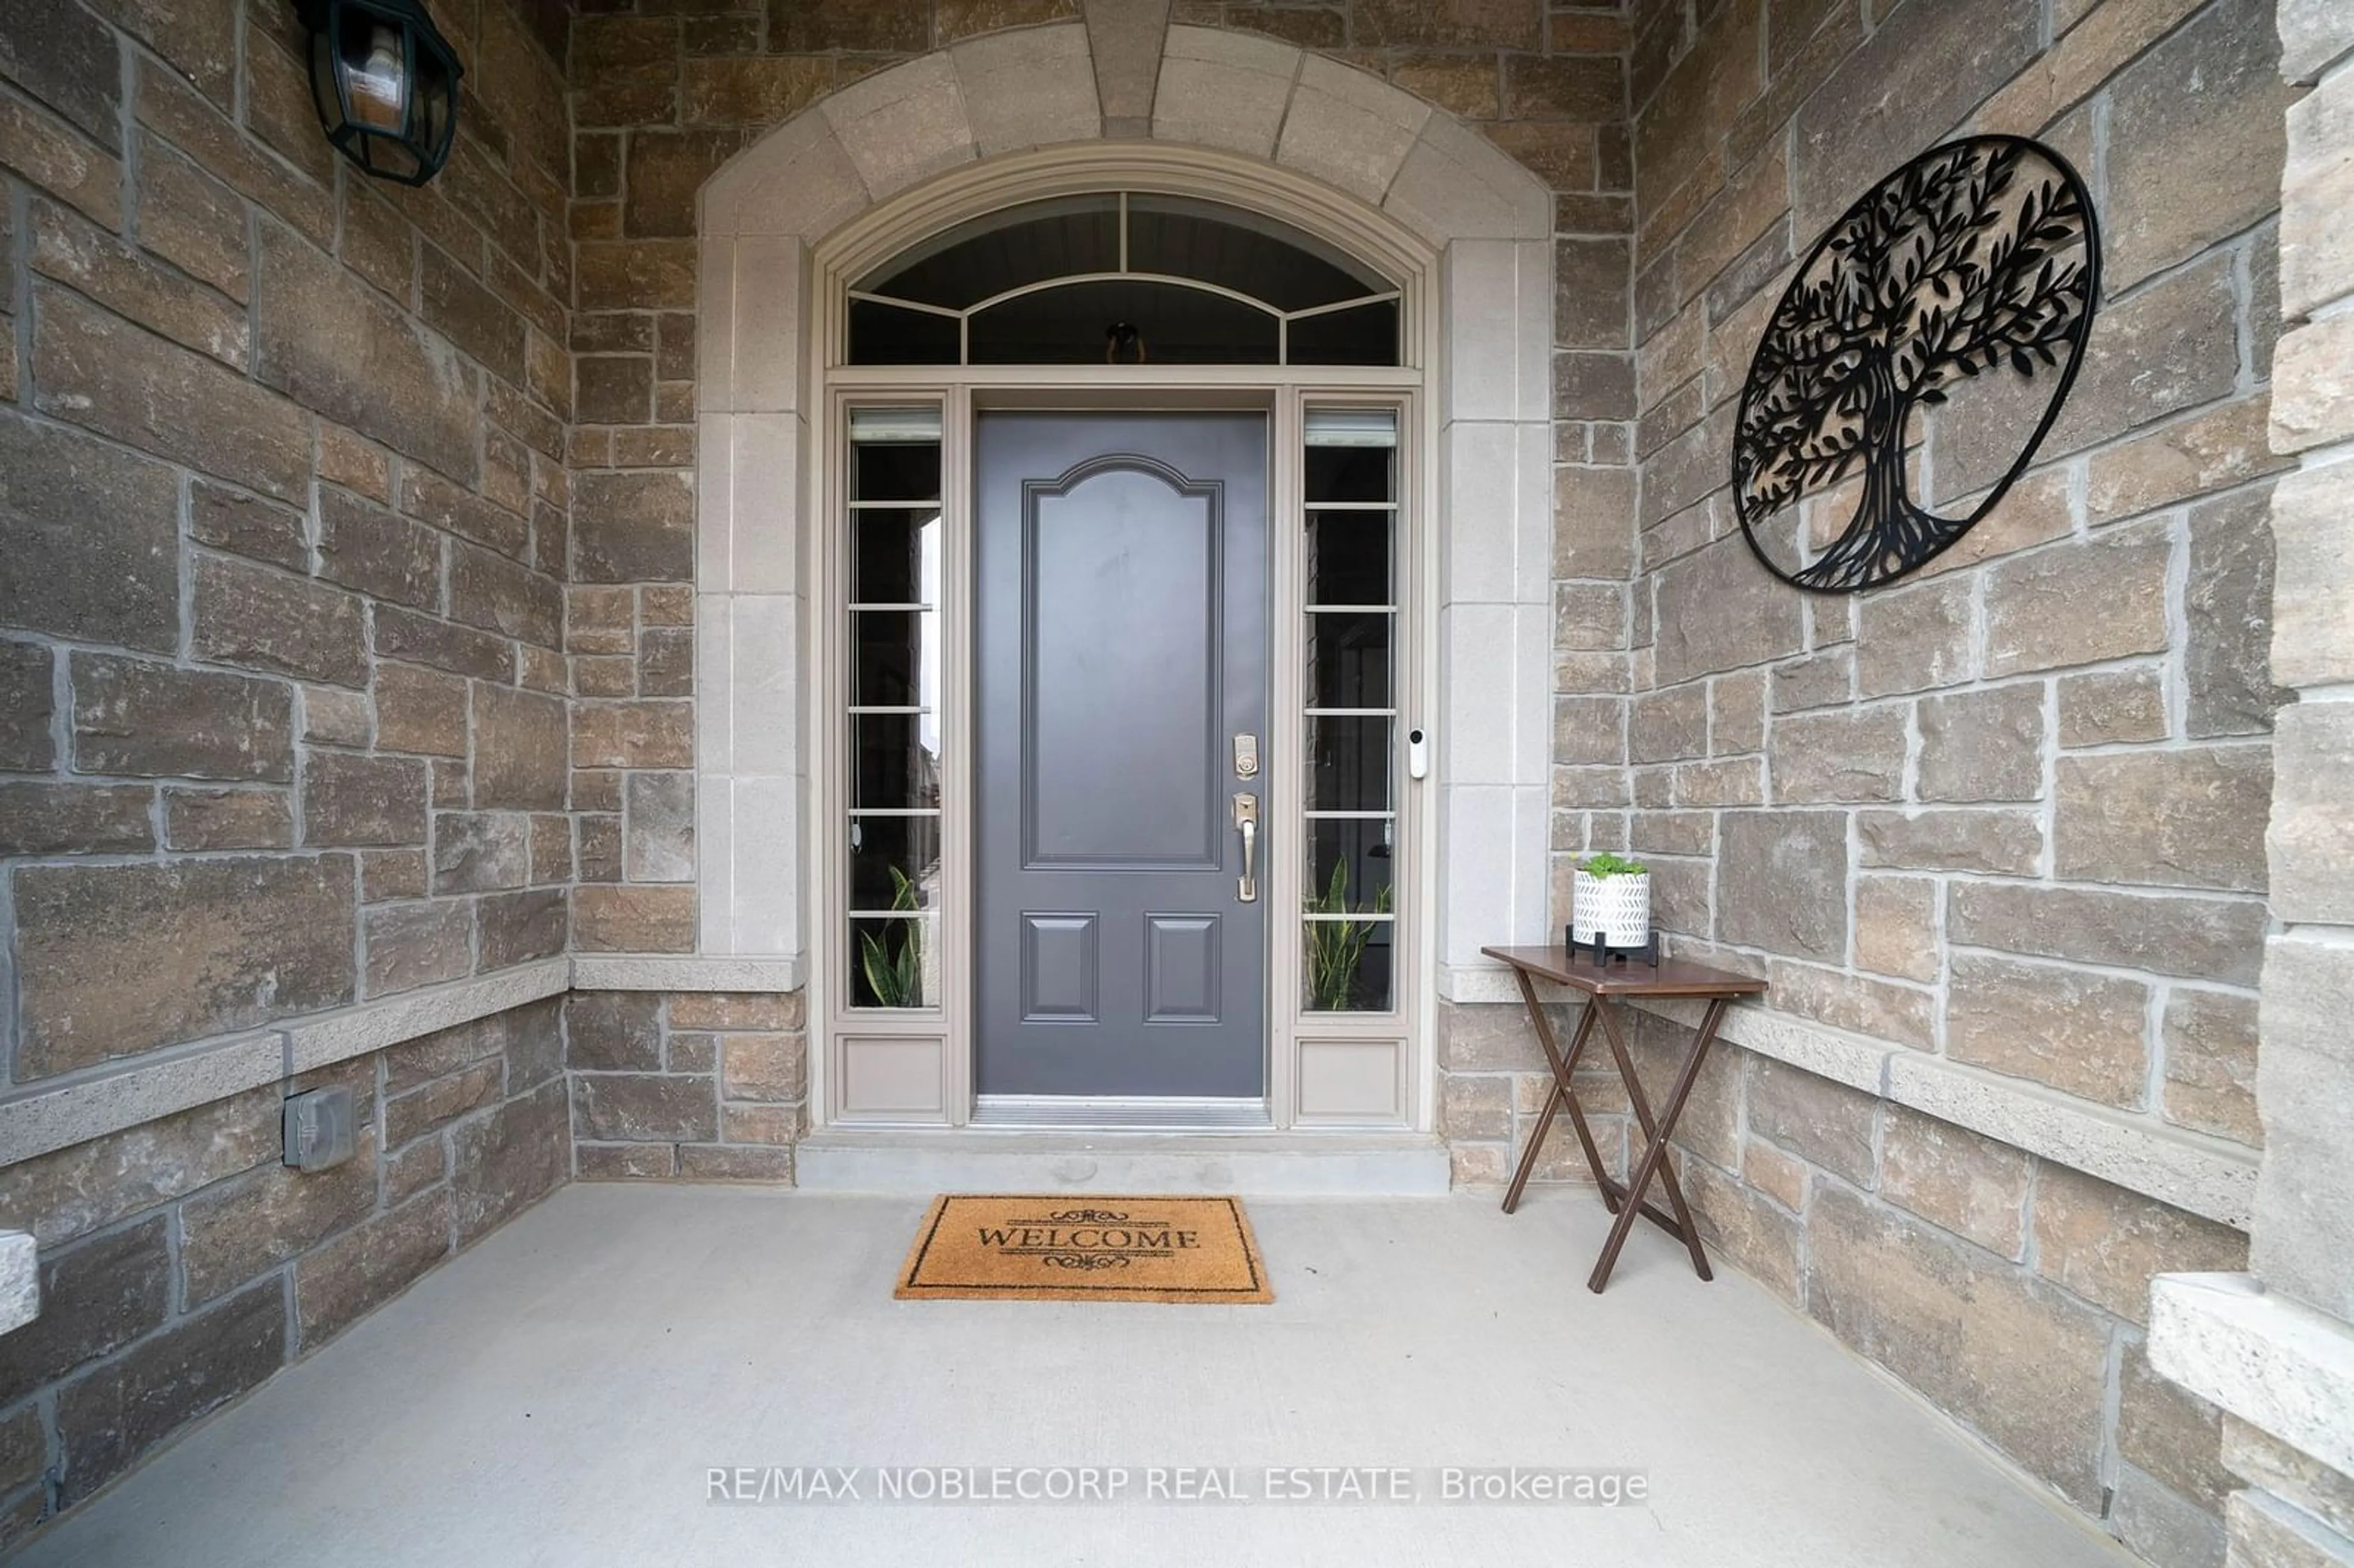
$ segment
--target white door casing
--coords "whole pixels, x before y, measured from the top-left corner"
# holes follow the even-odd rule
[[[828,515],[821,467],[842,292],[848,279],[928,234],[1020,201],[1082,191],[1140,187],[1264,210],[1407,281],[1406,362],[1426,392],[1415,397],[1426,636],[1404,694],[1431,730],[1420,999],[1402,1070],[1405,1125],[1429,1126],[1433,1001],[1504,1000],[1500,978],[1477,957],[1482,942],[1540,939],[1548,927],[1551,551],[1552,197],[1540,182],[1479,135],[1373,77],[1269,40],[1180,26],[1168,30],[1150,141],[1103,142],[1083,26],[1068,24],[981,38],[866,78],[774,131],[706,185],[701,209],[697,576],[699,952],[715,974],[758,972],[768,986],[804,977],[823,904],[825,854],[812,830],[813,676],[823,665],[812,544]],[[843,1102],[836,1058],[812,1050],[812,1105],[822,1121]],[[1235,386],[1233,372],[1166,370],[1152,380],[1174,397]],[[906,1119],[960,1120],[958,1068],[938,1063],[939,1113]],[[1278,1108],[1302,1120],[1297,1061],[1278,1065]],[[970,384],[1047,384],[1062,377],[959,372]],[[1282,378],[1313,387],[1318,374],[1291,370]],[[1363,387],[1363,372],[1326,380]]]

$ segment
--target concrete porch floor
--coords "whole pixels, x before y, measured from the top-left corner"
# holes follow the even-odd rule
[[[1252,1200],[1248,1208],[1278,1293],[1272,1308],[893,1301],[890,1284],[923,1207],[920,1202],[723,1188],[571,1185],[72,1514],[16,1561],[95,1568],[301,1563],[318,1568],[744,1563],[1578,1563],[1678,1566],[2113,1568],[2132,1560],[1737,1274],[1700,1284],[1670,1240],[1646,1227],[1631,1240],[1606,1297],[1582,1288],[1606,1227],[1589,1192],[1543,1192],[1509,1220],[1488,1196],[1391,1201]],[[1249,1482],[1267,1465],[1629,1467],[1649,1472],[1649,1506],[716,1505],[704,1500],[713,1466],[1231,1465]]]

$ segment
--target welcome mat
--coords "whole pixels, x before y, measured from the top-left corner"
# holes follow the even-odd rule
[[[1229,1197],[1127,1197],[1056,1195],[945,1195],[935,1200],[925,1216],[894,1291],[896,1298],[981,1298],[1267,1304],[1273,1300],[1265,1268],[1239,1200]]]

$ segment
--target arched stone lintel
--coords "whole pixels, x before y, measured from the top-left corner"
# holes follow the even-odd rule
[[[806,110],[737,155],[704,188],[703,234],[795,237],[812,244],[866,209],[956,165],[1004,153],[1103,139],[1104,127],[1085,25],[1074,22],[987,34],[864,78]],[[1169,29],[1151,118],[1151,139],[1240,153],[1318,179],[1380,208],[1438,249],[1459,239],[1543,239],[1552,232],[1552,196],[1541,181],[1497,147],[1411,94],[1350,66],[1269,39],[1180,25]]]

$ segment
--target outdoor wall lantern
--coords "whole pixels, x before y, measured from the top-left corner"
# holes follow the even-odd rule
[[[329,142],[371,176],[414,186],[425,185],[442,168],[454,141],[458,81],[463,71],[451,48],[434,26],[421,0],[301,0],[302,19],[312,35],[311,79],[314,105]]]

